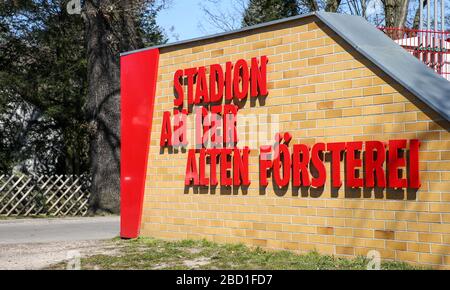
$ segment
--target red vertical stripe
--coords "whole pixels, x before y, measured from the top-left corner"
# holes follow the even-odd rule
[[[159,49],[153,49],[127,55],[121,57],[121,177],[121,225],[120,236],[123,238],[135,238],[139,235],[142,213],[146,173],[151,134],[159,59]]]

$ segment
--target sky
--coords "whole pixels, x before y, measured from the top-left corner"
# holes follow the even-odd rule
[[[209,7],[211,11],[218,11],[218,9],[225,12],[226,15],[235,15],[239,14],[239,6],[248,1],[244,0],[169,0],[169,7],[161,11],[157,16],[157,22],[165,31],[169,39],[169,42],[174,42],[179,40],[183,40],[214,34],[222,31],[208,23],[208,18],[202,8],[203,7]],[[380,9],[380,0],[368,0],[368,13],[370,14]],[[235,23],[240,24],[240,19],[237,19]]]
[[[167,0],[169,4],[168,8],[160,11],[157,17],[157,23],[163,28],[169,39],[169,42],[173,42],[214,34],[222,31],[208,23],[208,18],[201,7],[210,7],[210,11],[223,11],[228,15],[236,15],[236,9],[239,9],[239,3],[247,2],[244,0]],[[381,0],[368,0],[368,14],[370,15],[382,10]],[[414,0],[410,3],[415,11],[417,6]],[[240,24],[240,19],[237,19],[235,23]],[[448,5],[449,0],[445,0]],[[431,3],[432,9],[433,11],[433,6]],[[446,15],[450,14],[448,11]],[[449,8],[447,7],[447,12]]]
[[[168,8],[160,12],[157,17],[157,22],[165,31],[169,39],[169,42],[173,42],[179,40],[184,40],[203,36],[219,32],[220,30],[207,23],[205,14],[202,9],[202,6],[211,4],[204,0],[171,0]],[[233,0],[223,0],[217,4],[224,10],[232,9]],[[173,27],[175,31],[171,32],[171,27]],[[203,24],[203,29],[198,26]]]

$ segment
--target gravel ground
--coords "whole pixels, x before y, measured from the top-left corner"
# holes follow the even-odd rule
[[[111,240],[113,238],[119,235],[119,217],[115,216],[101,217],[34,219],[14,219],[0,220],[0,269],[40,269],[67,260],[68,258],[80,256],[84,257],[99,254],[103,254],[114,255],[118,250],[117,243]],[[75,262],[77,258],[69,260]]]
[[[40,243],[18,244],[4,244],[0,245],[0,270],[21,270],[25,269],[30,270],[35,270],[45,268],[64,261],[71,261],[70,265],[76,265],[74,257],[85,257],[99,254],[114,255],[119,251],[116,244],[110,240],[89,240],[87,241],[60,242]]]

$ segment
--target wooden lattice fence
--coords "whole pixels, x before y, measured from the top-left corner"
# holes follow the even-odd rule
[[[39,215],[56,216],[83,216],[87,213],[89,194],[90,180],[87,176],[57,175],[48,176],[44,175],[39,176],[29,175],[0,175],[0,216],[35,216]]]

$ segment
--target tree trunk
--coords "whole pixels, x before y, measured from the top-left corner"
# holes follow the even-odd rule
[[[330,12],[336,12],[340,6],[341,0],[327,0],[326,3],[325,11]]]
[[[413,29],[419,29],[420,19],[420,3],[419,6],[416,11],[413,23]],[[423,7],[421,8],[425,8],[427,4],[428,1],[426,0],[423,1]]]
[[[121,51],[133,49],[141,44],[138,39],[133,12],[140,1],[112,0],[86,0],[83,15],[86,28],[88,80],[88,98],[86,108],[86,112],[90,120],[91,139],[90,144],[90,156],[92,181],[91,194],[89,202],[89,210],[90,214],[115,213],[120,213],[120,80],[119,55]]]
[[[382,0],[384,6],[385,16],[385,26],[395,28],[402,28],[404,27],[408,10],[409,0]]]
[[[305,3],[311,12],[318,11],[319,9],[319,8],[318,4],[316,0],[306,0],[306,3]]]

